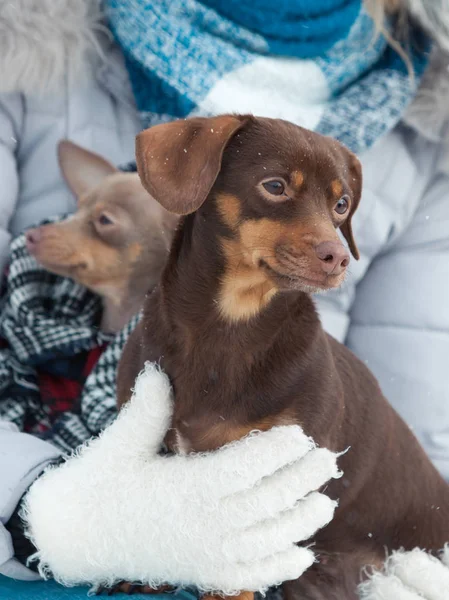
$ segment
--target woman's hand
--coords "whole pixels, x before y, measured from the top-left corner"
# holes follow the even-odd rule
[[[187,456],[160,456],[158,452],[171,421],[172,399],[168,378],[149,363],[137,380],[133,397],[112,425],[61,466],[49,470],[32,485],[26,499],[25,508],[28,530],[37,549],[42,574],[50,573],[64,584],[112,585],[120,581],[140,582],[156,587],[162,584],[193,585],[208,591],[262,590],[274,584],[299,577],[315,561],[312,550],[294,545],[308,539],[332,519],[336,503],[316,491],[331,478],[339,476],[335,454],[325,449],[318,449],[298,426],[277,427],[267,432],[254,434],[214,452]]]
[[[361,585],[359,595],[361,600],[447,600],[449,596],[449,546],[447,546],[439,559],[429,554],[423,550],[417,549],[407,552],[395,552],[388,558],[382,572],[375,572],[369,581]]]

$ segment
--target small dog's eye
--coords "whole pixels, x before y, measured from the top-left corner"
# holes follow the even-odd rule
[[[284,185],[281,181],[277,180],[270,180],[272,181],[267,181],[262,184],[265,190],[271,194],[277,196],[279,196],[283,194],[285,190],[285,186]]]
[[[98,222],[99,224],[105,226],[114,224],[113,223],[113,222],[107,215],[103,214],[101,214],[98,219]]]
[[[334,211],[341,215],[342,215],[346,213],[349,207],[349,198],[346,194],[340,198],[340,199],[335,206]]]

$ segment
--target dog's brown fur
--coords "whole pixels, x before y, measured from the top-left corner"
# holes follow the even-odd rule
[[[384,398],[370,371],[349,350],[324,333],[308,292],[339,286],[344,275],[326,274],[314,250],[321,241],[338,243],[337,228],[341,228],[354,256],[358,256],[350,222],[361,196],[361,172],[358,160],[338,142],[282,121],[229,115],[208,119],[193,119],[154,127],[137,138],[137,162],[144,187],[168,210],[186,215],[177,233],[160,284],[145,302],[144,316],[124,350],[118,374],[119,406],[128,400],[136,377],[146,360],[161,362],[175,389],[175,407],[169,444],[179,451],[203,451],[217,448],[255,429],[265,430],[279,424],[297,423],[322,446],[338,451],[349,449],[339,460],[345,476],[328,484],[326,493],[340,501],[333,521],[313,538],[319,561],[297,581],[284,584],[288,597],[304,600],[354,600],[364,565],[382,565],[387,550],[418,547],[437,551],[449,540],[449,490],[407,427]],[[269,194],[262,184],[272,179],[284,181],[286,193],[282,198]],[[348,196],[351,208],[343,217],[334,211],[341,193]]]
[[[68,184],[78,201],[78,208],[75,214],[61,222],[45,225],[27,232],[27,245],[30,252],[46,269],[59,275],[68,276],[101,296],[103,301],[102,329],[109,332],[117,332],[140,310],[146,293],[156,285],[166,262],[178,218],[167,211],[147,194],[136,172],[121,172],[103,158],[71,142],[65,140],[59,143],[59,161],[62,172]]]

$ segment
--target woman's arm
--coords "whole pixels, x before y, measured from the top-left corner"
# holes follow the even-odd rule
[[[50,444],[27,434],[19,432],[15,425],[0,420],[0,565],[0,573],[18,579],[34,579],[38,578],[37,574],[25,567],[23,563],[14,558],[14,549],[13,536],[20,545],[19,539],[22,537],[19,532],[12,536],[8,526],[9,521],[16,511],[22,497],[30,486],[48,465],[60,458],[60,452]]]

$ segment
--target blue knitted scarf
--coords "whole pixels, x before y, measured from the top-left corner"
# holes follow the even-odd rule
[[[417,85],[427,63],[430,44],[418,27],[410,26],[408,53],[415,72],[415,79],[410,78],[404,61],[387,43],[383,35],[376,36],[373,22],[359,0],[108,0],[106,4],[111,28],[124,53],[137,105],[145,127],[162,122],[194,115],[208,116],[225,112],[252,113],[259,116],[283,118],[338,139],[356,152],[362,152],[398,122],[415,94]],[[386,21],[385,25],[394,35],[394,23]]]

